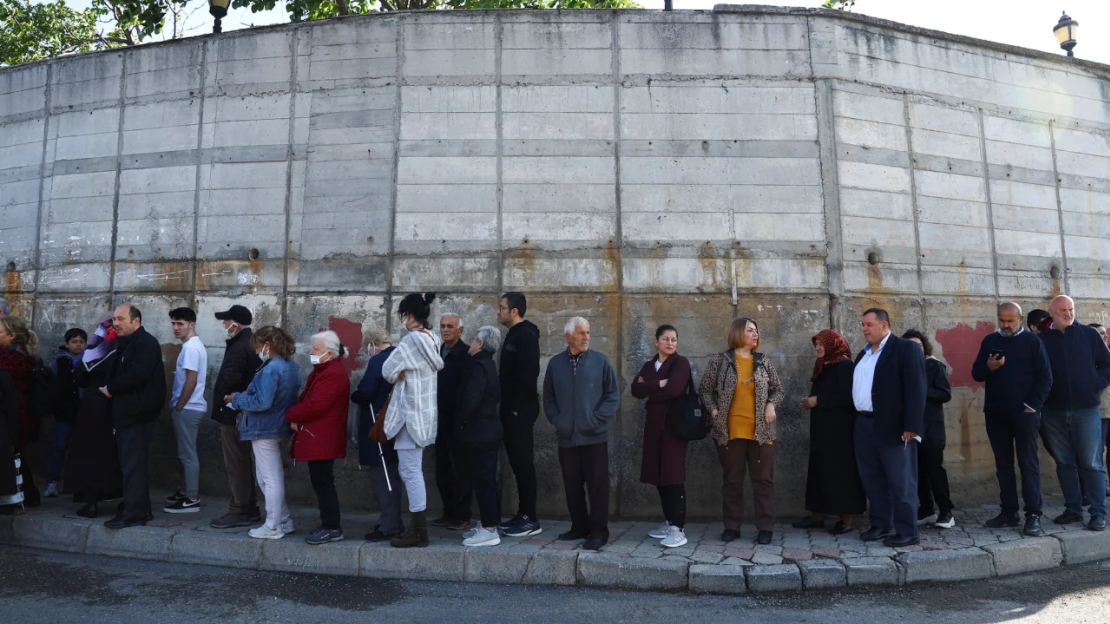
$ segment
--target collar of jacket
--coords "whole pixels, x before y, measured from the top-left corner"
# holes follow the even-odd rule
[[[752,352],[753,366],[753,372],[761,366],[765,355],[760,352]],[[735,354],[733,349],[728,349],[721,354],[728,361],[730,366],[735,370]]]
[[[316,373],[321,372],[331,365],[336,364],[341,364],[342,358],[337,356],[334,358],[326,362],[319,364],[313,365],[313,372]]]
[[[233,336],[226,339],[226,347],[230,348],[234,342],[236,342],[240,337],[245,335],[250,337],[251,333],[251,327],[244,327]]]
[[[477,353],[470,356],[474,362],[484,359],[492,359],[492,353],[484,349],[482,349]]]

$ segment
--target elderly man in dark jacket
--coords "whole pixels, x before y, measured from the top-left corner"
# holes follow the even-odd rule
[[[565,542],[586,538],[583,549],[598,550],[608,541],[609,488],[608,441],[609,424],[619,410],[620,392],[615,372],[609,360],[604,354],[589,350],[590,326],[586,319],[574,316],[566,323],[565,333],[568,349],[550,359],[544,381],[543,403],[546,416],[556,429],[560,462],[568,508],[572,523],[570,530],[558,537]],[[589,493],[589,509],[586,503],[586,489]]]
[[[224,462],[231,494],[227,513],[209,523],[213,528],[222,529],[250,526],[259,522],[261,518],[256,496],[254,466],[251,442],[240,440],[237,421],[241,411],[231,408],[221,400],[225,396],[244,392],[250,384],[262,363],[252,344],[252,315],[249,309],[240,305],[232,305],[228,311],[214,313],[215,319],[222,321],[227,338],[223,360],[213,388],[213,407],[211,417],[220,424],[221,438]]]
[[[144,524],[153,518],[149,490],[149,450],[158,416],[166,402],[166,380],[160,344],[142,325],[142,312],[135,306],[123,304],[114,311],[113,324],[119,338],[117,349],[119,356],[114,362],[107,384],[99,390],[111,400],[111,409],[123,478],[123,504],[117,515],[103,524],[107,529],[119,529]]]
[[[466,469],[465,451],[459,441],[454,435],[454,419],[457,408],[457,398],[464,370],[468,360],[468,345],[461,340],[464,329],[460,316],[454,313],[447,313],[440,317],[440,334],[442,339],[441,356],[445,366],[437,373],[437,432],[435,446],[435,475],[436,483],[443,505],[442,516],[432,520],[431,524],[454,530],[464,530],[470,528],[472,494],[473,490],[469,475]]]
[[[491,546],[499,544],[500,505],[497,483],[497,460],[503,432],[498,410],[498,405],[501,399],[501,386],[493,357],[502,342],[499,330],[491,326],[482,326],[471,342],[468,359],[459,388],[453,435],[464,448],[467,460],[467,471],[470,476],[478,502],[480,517],[480,526],[464,539],[464,546]]]

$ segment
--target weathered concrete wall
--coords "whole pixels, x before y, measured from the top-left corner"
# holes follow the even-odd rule
[[[171,363],[176,352],[165,313],[179,303],[198,306],[214,370],[223,346],[211,313],[236,301],[252,307],[260,323],[282,323],[302,339],[330,325],[354,346],[369,326],[398,327],[391,313],[398,295],[418,289],[440,291],[438,311],[459,310],[470,330],[491,322],[498,292],[526,290],[547,357],[561,350],[563,321],[577,313],[593,319],[594,347],[613,358],[625,387],[651,351],[652,328],[666,321],[679,327],[682,351],[700,366],[723,345],[728,321],[740,313],[760,320],[765,350],[782,370],[789,399],[781,415],[777,482],[780,513],[802,510],[809,418],[794,403],[807,392],[814,332],[832,325],[858,344],[857,313],[873,303],[891,309],[897,331],[917,326],[936,338],[938,355],[953,368],[948,461],[958,504],[995,501],[992,462],[980,415],[982,392],[967,371],[1000,297],[1036,307],[1057,291],[1077,295],[1082,320],[1107,319],[1110,301],[1102,276],[1110,254],[1110,72],[1103,66],[833,12],[721,6],[717,12],[451,12],[380,15],[269,28],[75,57],[0,71],[0,247],[8,265],[6,294],[50,344],[70,325],[88,326],[113,303],[130,299],[143,308]],[[642,408],[626,393],[611,447],[614,512],[657,516],[654,490],[638,483]],[[708,442],[690,448],[690,510],[701,517],[719,514],[719,467]],[[543,514],[564,513],[551,428],[537,425]],[[349,457],[340,473],[343,505],[371,505],[370,486]],[[216,432],[203,430],[204,489],[224,489]],[[177,464],[168,425],[158,443],[162,481],[173,482]],[[293,497],[312,497],[302,469],[291,470]],[[515,508],[510,472],[504,469],[506,510]]]

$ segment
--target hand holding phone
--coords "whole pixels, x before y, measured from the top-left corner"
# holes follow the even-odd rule
[[[1004,365],[1005,361],[1005,357],[1001,351],[997,349],[993,349],[989,351],[989,356],[987,360],[987,365],[990,371],[994,371]]]

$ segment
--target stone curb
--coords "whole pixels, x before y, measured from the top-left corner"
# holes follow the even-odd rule
[[[261,570],[384,578],[517,584],[574,585],[639,590],[729,594],[760,593],[902,585],[912,583],[982,579],[1110,559],[1110,532],[1069,531],[1042,538],[1023,539],[957,550],[906,552],[892,558],[875,556],[809,560],[777,565],[740,566],[692,563],[680,557],[635,557],[617,553],[538,549],[531,545],[484,549],[441,544],[431,548],[395,549],[385,544],[353,540],[313,547],[299,539],[255,540],[242,533],[225,533],[162,527],[134,527],[120,531],[105,530],[100,522],[73,518],[25,515],[0,518],[0,543],[49,550]]]

